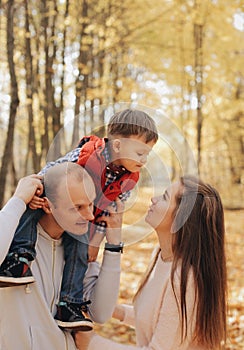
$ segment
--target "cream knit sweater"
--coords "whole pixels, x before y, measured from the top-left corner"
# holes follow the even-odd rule
[[[124,322],[135,327],[136,337],[136,346],[120,344],[96,335],[91,340],[88,350],[134,350],[138,349],[149,350],[204,350],[204,348],[196,346],[191,340],[191,336],[182,344],[180,344],[180,326],[178,310],[170,280],[171,262],[163,262],[159,254],[157,262],[147,282],[138,296],[134,306],[124,305],[125,315]],[[189,278],[186,297],[187,307],[187,311],[189,316],[188,323],[188,328],[191,329],[195,326],[194,301],[195,298],[192,273]],[[176,276],[176,287],[179,291],[179,276]]]

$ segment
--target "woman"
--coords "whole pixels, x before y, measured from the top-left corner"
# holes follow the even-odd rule
[[[185,176],[178,182],[170,186],[161,197],[154,197],[145,220],[156,230],[159,244],[152,262],[134,298],[134,306],[118,305],[115,309],[113,316],[126,323],[135,326],[137,346],[119,344],[90,332],[90,339],[82,339],[88,343],[88,350],[100,349],[109,350],[131,350],[135,349],[172,350],[207,350],[220,349],[225,340],[226,334],[226,267],[224,245],[224,219],[222,203],[218,193],[214,188],[193,177]]]

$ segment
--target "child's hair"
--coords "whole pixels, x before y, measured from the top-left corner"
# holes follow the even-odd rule
[[[146,143],[153,141],[156,143],[158,139],[158,133],[155,122],[149,115],[142,111],[134,109],[135,110],[129,109],[125,109],[125,110],[115,113],[111,118],[108,125],[108,137],[111,137],[113,135],[119,135],[125,137],[125,138],[134,135],[146,137],[145,138]]]

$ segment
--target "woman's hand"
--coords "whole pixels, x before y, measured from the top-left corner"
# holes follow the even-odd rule
[[[124,321],[125,313],[124,309],[122,305],[117,304],[114,309],[112,316],[114,318],[120,321]]]
[[[94,335],[94,331],[89,331],[85,332],[75,332],[73,336],[75,341],[76,347],[80,350],[87,350],[91,339]]]
[[[115,202],[116,202],[116,207],[115,209],[113,204],[109,205],[106,209],[109,213],[109,217],[104,215],[102,216],[97,219],[97,222],[104,221],[105,221],[107,225],[106,230],[106,238],[108,243],[116,245],[120,243],[121,241],[121,231],[124,208],[124,205],[122,201],[118,198],[117,198]]]

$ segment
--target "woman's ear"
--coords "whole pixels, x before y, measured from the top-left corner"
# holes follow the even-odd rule
[[[50,205],[50,203],[47,197],[43,197],[44,201],[43,205],[42,206],[43,211],[47,214],[51,214],[52,212]]]
[[[119,153],[120,152],[121,144],[121,140],[119,139],[114,139],[112,142],[112,146],[113,150],[115,153]]]

